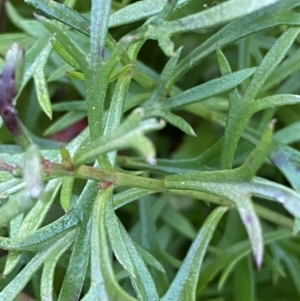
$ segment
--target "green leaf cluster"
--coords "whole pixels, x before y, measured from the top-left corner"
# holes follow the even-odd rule
[[[299,0],[231,0],[210,4],[200,0],[101,0],[83,1],[13,0],[5,2],[5,10],[0,9],[0,20],[6,16],[5,31],[0,21],[0,220],[0,300],[34,300],[173,301],[252,301],[257,300],[292,301],[300,299],[299,265],[300,193],[300,136],[299,39],[300,27]],[[14,127],[12,131],[9,118],[14,118]],[[7,79],[8,69],[13,76]]]

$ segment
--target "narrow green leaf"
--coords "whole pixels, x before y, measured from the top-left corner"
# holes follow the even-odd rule
[[[34,201],[28,194],[26,190],[23,189],[18,192],[12,195],[6,203],[0,207],[0,212],[1,218],[0,223],[0,227],[7,225],[10,221],[12,219],[16,216],[23,212],[32,208],[35,203],[35,199]]]
[[[231,119],[231,114],[234,114],[235,108],[235,107],[239,107],[240,105],[241,98],[238,92],[238,90],[235,86],[231,91],[228,92],[228,99],[230,104],[228,112],[228,116],[227,120]],[[226,57],[221,50],[219,47],[216,51],[218,62],[221,73],[223,76],[232,73],[230,65]]]
[[[264,253],[263,245],[263,241],[262,228],[260,224],[259,219],[256,213],[250,197],[245,195],[242,197],[236,195],[236,198],[232,199],[235,202],[236,206],[247,232],[250,240],[253,253],[257,267],[260,268],[262,264],[263,260],[263,251]]]
[[[24,213],[22,213],[20,214],[10,221],[9,230],[9,235],[11,238],[15,238],[16,237],[18,233],[24,217]],[[6,262],[7,264],[7,261]]]
[[[194,158],[188,159],[175,160],[169,159],[157,159],[156,165],[150,165],[146,163],[139,158],[123,157],[119,157],[119,163],[123,166],[131,168],[140,169],[145,169],[150,170],[154,172],[161,173],[161,172],[171,174],[175,174],[191,172],[206,170],[205,163],[214,158],[220,150],[222,140],[219,140],[214,144],[202,154]]]
[[[108,27],[108,23],[111,5],[111,0],[92,0],[91,24],[91,67],[93,71],[100,65],[104,58],[105,41]],[[101,16],[101,18],[98,17]]]
[[[78,45],[70,36],[67,32],[62,30],[51,21],[43,17],[39,16],[38,15],[38,19],[45,27],[51,34],[53,34],[52,38],[54,41],[53,46],[55,46],[58,51],[58,54],[65,60],[72,65],[71,63],[77,66],[74,67],[82,71],[86,67],[87,63],[86,55],[82,49]],[[57,41],[57,43],[54,42]]]
[[[291,124],[281,129],[280,129],[274,133],[274,138],[279,142],[283,144],[291,144],[300,140],[300,121],[298,121],[296,122]]]
[[[56,224],[55,222],[37,231],[33,234],[29,235],[25,238],[10,240],[12,241],[6,240],[0,241],[0,247],[4,249],[10,250],[21,251],[31,251],[35,252],[41,248],[46,248],[52,245],[54,241],[66,235],[71,231],[78,225],[80,221],[76,218],[67,216],[68,218],[61,219]]]
[[[226,212],[227,208],[223,207],[219,207],[212,212],[206,220],[190,248],[181,266],[168,290],[162,299],[164,301],[170,300],[174,301],[179,300],[196,300],[196,290],[203,258],[206,252],[209,243],[216,227],[219,221],[225,212]]]
[[[141,247],[140,245],[136,244],[135,243],[135,248],[136,248],[139,254],[143,259],[146,264],[150,267],[152,267],[156,269],[156,270],[161,272],[162,273],[166,273],[165,269],[164,268],[160,262],[151,254]]]
[[[113,211],[113,209],[109,205],[106,215],[106,225],[109,238],[113,251],[116,257],[119,262],[129,274],[133,282],[137,276],[136,274],[137,272],[133,261],[132,260],[126,245],[122,236],[121,227],[118,220]]]
[[[300,184],[298,170],[297,166],[299,166],[300,158],[300,152],[293,148],[283,144],[276,141],[273,141],[272,145],[272,149],[270,154],[270,158],[272,161],[280,170],[286,177],[291,184],[294,189],[298,192],[300,192]]]
[[[226,170],[202,172],[197,172],[186,174],[167,176],[165,182],[165,188],[189,189],[203,191],[217,195],[223,196],[235,203],[250,239],[257,265],[261,266],[263,258],[263,245],[262,230],[257,216],[250,198],[251,194],[263,196],[270,200],[268,183],[264,186],[259,184],[259,180],[252,180],[255,174],[264,161],[269,152],[270,144],[271,146],[273,125],[272,122],[255,149],[246,160],[242,166],[233,170]],[[276,191],[277,198],[273,198],[278,201],[282,200],[285,207],[290,211],[292,206],[298,215],[300,212],[295,203],[292,199],[286,202],[283,190],[279,195]],[[273,184],[277,189],[284,190],[276,186],[279,184]]]
[[[296,218],[294,222],[293,230],[293,234],[294,236],[298,234],[300,230],[300,219],[298,218]]]
[[[14,197],[13,195],[16,193],[21,192],[22,189],[25,188],[26,184],[22,181],[22,182],[16,185],[10,187],[4,190],[2,195],[1,195],[4,199],[10,197],[10,195],[13,199]]]
[[[111,201],[110,207],[109,205],[107,210],[106,219],[107,229],[111,244],[115,255],[118,260],[128,272],[131,278],[132,284],[136,292],[139,299],[144,300],[159,300],[158,294],[156,290],[154,282],[141,256],[136,248],[134,243],[119,220],[117,218],[114,212]]]
[[[241,172],[240,176],[244,179],[247,180],[251,180],[256,174],[264,162],[267,156],[269,155],[272,142],[272,137],[275,121],[276,120],[272,120],[269,124],[265,132],[258,143],[255,148],[248,157],[243,164],[239,169]]]
[[[114,81],[121,77],[122,76],[128,76],[131,72],[132,74],[132,66],[133,65],[129,64],[115,70],[110,74],[108,81],[109,83]]]
[[[200,276],[198,287],[198,293],[204,289],[208,282],[212,280],[221,270],[230,265],[234,266],[236,262],[248,255],[251,251],[251,247],[249,242],[247,239],[246,241],[242,241],[235,244],[225,249],[221,249],[221,252],[209,259],[203,266]],[[291,236],[290,231],[286,231],[278,230],[279,231],[274,231],[266,233],[264,237],[264,244],[268,244],[272,242],[285,239]]]
[[[129,75],[125,75],[119,78],[117,82],[113,96],[111,102],[107,117],[104,132],[106,134],[111,132],[118,127],[121,121],[123,115],[125,99],[131,82],[132,76],[130,73]],[[115,152],[111,152],[108,154],[108,158],[111,166],[115,166],[116,154],[116,150]]]
[[[139,151],[146,160],[151,164],[155,159],[155,151],[153,146],[149,139],[144,136],[145,132],[162,128],[164,124],[154,119],[147,119],[143,121],[141,119],[143,114],[143,110],[137,109],[117,128],[112,132],[88,144],[76,154],[73,160],[74,165],[79,165],[94,160],[99,155],[112,150],[118,150],[131,147]]]
[[[217,48],[216,51],[216,53],[220,70],[222,75],[224,76],[225,75],[232,73],[232,71],[229,63],[226,57],[220,48]]]
[[[28,34],[20,33],[9,33],[5,34],[3,32],[0,36],[0,52],[3,57],[4,57],[7,52],[16,41],[18,41],[18,45],[24,49],[28,50],[33,45],[36,43],[36,39],[27,35]]]
[[[232,126],[238,124],[237,120],[237,116],[240,116],[240,109],[242,101],[241,97],[238,92],[238,88],[234,88],[228,92],[229,107],[228,108],[228,117],[227,115],[225,130],[220,159],[220,165],[221,169],[226,169],[231,167],[231,158],[227,155],[229,152],[228,148],[232,146],[227,145],[228,138],[235,128],[236,127]],[[216,53],[220,69],[222,75],[226,75],[232,73],[231,68],[229,63],[226,57],[220,49],[217,49]],[[247,116],[241,116],[240,119],[247,121]],[[246,109],[244,111],[248,112]],[[234,146],[231,147],[234,148]]]
[[[22,180],[21,179],[13,178],[14,179],[10,179],[7,181],[2,182],[4,183],[0,183],[0,191],[1,195],[5,197],[6,195],[8,198],[9,194],[5,192],[7,191],[7,190],[16,186],[22,182]],[[20,187],[21,188],[25,187],[24,186],[23,183]]]
[[[300,32],[300,28],[291,28],[285,32],[284,32],[268,52],[256,71],[248,87],[245,92],[238,108],[233,108],[236,110],[231,113],[227,123],[225,130],[223,142],[223,149],[221,157],[222,168],[231,168],[235,151],[240,137],[245,127],[253,113],[249,108],[253,102],[256,102],[255,98],[260,89],[276,66],[280,63],[286,53]],[[274,98],[274,103],[285,103],[277,98]],[[296,101],[297,97],[292,99]],[[246,103],[245,107],[242,105]]]
[[[54,253],[56,253],[67,245],[70,245],[74,239],[75,231],[71,231],[61,239],[57,241],[51,246],[45,250],[41,251],[36,255],[34,257],[18,274],[2,291],[0,294],[0,299],[5,300],[14,300],[23,289],[36,272],[41,266],[46,259]]]
[[[157,17],[158,20],[167,20],[174,11],[179,2],[179,0],[169,0],[164,6],[162,10]]]
[[[26,3],[33,6],[38,10],[46,14],[46,15],[66,24],[75,29],[85,34],[87,34],[89,26],[89,21],[85,17],[69,7],[63,4],[54,1],[50,2],[47,0],[25,0],[25,4]]]
[[[54,281],[55,271],[57,267],[57,264],[60,258],[67,250],[72,242],[71,239],[69,243],[65,243],[61,248],[56,250],[52,252],[51,256],[50,256],[45,260],[42,273],[41,280],[40,293],[41,301],[55,301],[54,294],[53,295],[54,289]]]
[[[211,80],[205,83],[198,86],[185,91],[179,94],[164,101],[159,104],[162,110],[166,110],[175,108],[181,106],[190,104],[195,102],[200,101],[213,96],[230,90],[238,85],[253,74],[256,68],[249,68],[226,75],[216,79]]]
[[[260,10],[251,13],[230,23],[186,56],[178,65],[174,74],[170,82],[175,82],[178,78],[191,69],[203,59],[215,51],[216,48],[223,48],[248,35],[280,25],[291,25],[298,26],[300,18],[298,13],[289,11],[298,3],[297,0],[287,0],[285,1],[278,1],[272,5],[269,5]]]
[[[269,209],[264,207],[257,204],[254,205],[255,209],[255,210],[259,217],[268,221],[275,224],[288,228],[292,229],[294,223],[292,219],[284,215],[279,213],[275,213],[273,210],[271,214]]]
[[[156,231],[155,220],[155,218],[153,212],[153,208],[151,204],[150,205],[150,200],[146,198],[144,198],[139,200],[140,227],[139,225],[140,231],[140,236],[141,246],[146,250],[150,252],[156,256],[161,256],[161,247],[160,247]],[[161,207],[158,209],[160,210],[163,208]],[[162,203],[161,201],[159,205]]]
[[[159,14],[165,5],[167,0],[145,0],[140,2],[138,1],[126,6],[122,9],[115,12],[110,16],[109,23],[109,27],[114,27],[138,21],[154,15]],[[192,0],[179,0],[176,6],[176,10],[182,7]]]
[[[66,273],[63,279],[62,286],[59,295],[58,301],[71,300],[79,300],[84,282],[86,274],[89,261],[90,251],[91,220],[88,216],[84,222],[79,227],[68,266]]]
[[[62,207],[63,211],[64,209],[66,213],[67,212],[69,211],[71,207],[72,195],[72,191],[75,179],[72,177],[64,177],[62,183],[62,187],[60,197],[60,203]]]
[[[286,59],[276,68],[276,72],[273,72],[266,82],[265,85],[262,86],[261,91],[267,91],[273,88],[285,79],[286,79],[298,70],[300,66],[300,62],[299,58],[300,54],[300,50],[298,49],[291,55]]]
[[[71,78],[83,81],[85,80],[84,74],[81,72],[71,70],[67,70],[69,71],[66,71],[66,75],[70,77]]]
[[[66,64],[63,64],[57,68],[48,76],[47,81],[49,83],[57,81],[65,82],[67,81],[65,77],[67,75],[69,75],[68,72],[75,72],[74,69],[69,64],[65,63]],[[51,42],[53,43],[53,39]],[[54,45],[53,47],[55,48]]]
[[[80,110],[86,110],[86,105],[85,101],[81,100],[74,100],[70,101],[63,101],[52,105],[52,110],[55,111],[59,112],[63,111]]]
[[[112,269],[111,260],[109,252],[109,248],[106,229],[104,222],[113,187],[111,186],[99,192],[94,203],[94,207],[92,211],[92,221],[91,244],[91,261],[94,263],[91,266],[91,286],[86,296],[82,300],[86,301],[89,300],[98,300],[107,301],[114,300],[135,301],[135,299],[123,291],[115,279],[115,274]]]
[[[111,0],[92,0],[91,23],[91,37],[90,48],[91,54],[89,67],[85,71],[86,99],[87,105],[88,121],[90,129],[90,135],[92,140],[99,138],[103,134],[104,128],[104,123],[101,117],[98,116],[103,116],[104,110],[104,105],[108,79],[106,69],[104,66],[105,42],[107,33],[108,21],[111,4]]]
[[[86,111],[76,110],[72,110],[61,117],[59,118],[48,127],[44,133],[45,136],[48,136],[58,132],[67,128],[86,117]]]
[[[122,76],[124,75],[125,76],[130,74],[131,72],[132,74],[132,65],[128,64],[130,65],[125,65],[125,66],[112,71],[112,73],[108,71],[109,75],[108,82],[110,83],[116,80]],[[82,81],[85,80],[85,77],[83,73],[76,71],[69,71],[69,70],[65,73],[72,78],[82,80]],[[134,76],[134,73],[133,74]]]
[[[150,196],[139,200],[139,205],[140,223],[136,224],[136,227],[138,231],[139,239],[142,248],[146,250],[152,254],[157,258],[162,261],[171,265],[172,267],[179,268],[181,262],[177,259],[162,249],[162,241],[166,242],[165,239],[161,239],[158,235],[155,220],[160,214],[166,203],[163,199],[157,200],[156,205],[157,206],[153,206],[153,198]],[[166,292],[170,282],[166,279],[166,275],[156,271],[152,269],[152,273],[155,284],[158,292],[162,293]]]
[[[41,225],[44,220],[54,201],[57,195],[61,185],[61,179],[53,179],[48,182],[43,193],[42,198],[37,201],[34,206],[29,212],[24,219],[16,236],[16,238],[23,238],[33,233]],[[8,274],[13,270],[21,258],[21,254],[15,251],[13,252],[9,252],[9,256],[6,262],[5,269],[3,273]]]
[[[15,99],[17,99],[24,88],[25,86],[34,74],[36,69],[40,64],[40,60],[42,60],[43,61],[50,51],[49,46],[49,38],[47,37],[43,37],[36,41],[36,43],[26,52],[25,61],[25,67],[24,74],[20,89],[19,88],[18,94]]]
[[[221,3],[210,8],[202,11],[170,22],[166,24],[166,30],[169,35],[173,35],[185,32],[196,31],[204,31],[209,30],[212,28],[228,22],[245,15],[247,15],[255,11],[263,8],[271,4],[274,4],[274,0],[266,0],[260,1],[258,0],[245,3],[244,0],[234,0]],[[226,11],[226,14],[223,12]]]
[[[254,101],[249,104],[248,108],[252,113],[253,114],[262,110],[269,108],[277,107],[286,105],[290,105],[299,104],[300,100],[300,96],[299,95],[285,94],[277,94],[279,95],[274,95],[265,97]]]
[[[42,244],[46,245],[51,245],[52,241],[56,239],[65,235],[77,226],[89,213],[89,209],[94,200],[94,198],[98,190],[96,181],[90,181],[85,187],[78,200],[74,206],[73,210],[72,210],[59,219],[48,225],[38,230],[34,233],[23,238],[13,240],[7,246],[5,240],[2,245],[0,240],[0,246],[4,248],[18,251],[22,250],[35,250],[38,245]],[[24,202],[24,198],[20,200]]]
[[[135,188],[131,188],[113,195],[113,199],[114,207],[115,210],[127,204],[140,198],[140,197],[154,193],[156,192],[151,190],[145,189]]]
[[[289,253],[285,252],[285,253],[282,259],[283,259],[286,264],[288,270],[290,274],[296,288],[297,294],[298,292],[298,298],[300,295],[300,280],[298,276],[298,271],[300,267],[300,265],[296,257],[290,255]]]
[[[47,35],[47,31],[36,20],[27,20],[22,17],[14,7],[11,2],[6,2],[5,4],[7,13],[10,19],[16,27],[20,28],[22,31],[34,37],[39,38],[43,36]]]
[[[52,119],[52,111],[50,98],[48,88],[44,71],[45,66],[52,49],[52,47],[50,43],[48,43],[46,47],[44,49],[39,55],[39,59],[36,65],[35,70],[33,76],[35,84],[36,91],[39,103],[42,109],[49,118]]]
[[[169,123],[174,126],[178,128],[182,131],[188,135],[196,137],[196,134],[193,129],[189,124],[187,121],[186,121],[181,117],[172,113],[173,112],[168,111],[156,110],[152,110],[149,116],[153,116],[160,117],[164,119]]]
[[[283,185],[272,182],[262,178],[256,178],[253,180],[253,184],[251,190],[254,195],[263,197],[267,199],[275,201],[282,204],[288,212],[297,218],[300,218],[300,194],[293,190]]]
[[[76,4],[77,0],[65,0],[64,3],[64,5],[69,6],[67,7],[73,8]]]
[[[164,210],[162,215],[161,218],[178,232],[192,240],[196,237],[197,234],[193,226],[189,220],[182,214],[176,210],[171,206],[170,206],[165,210]]]
[[[72,169],[73,165],[72,167],[71,157],[69,152],[65,146],[63,145],[61,145],[59,151],[60,151],[61,159],[61,166],[69,170]]]
[[[53,40],[51,40],[52,45],[53,47],[61,58],[67,63],[71,66],[78,70],[80,70],[82,69],[80,64],[66,49],[60,42]],[[74,71],[72,74],[72,71],[67,71],[63,73],[66,74],[70,76],[71,78],[74,73]],[[75,77],[73,76],[73,78],[77,78]]]
[[[277,66],[280,63],[298,35],[300,31],[300,28],[290,28],[279,37],[276,42],[271,49],[270,49],[257,69],[243,97],[244,100],[253,100],[261,87],[263,86],[266,80]]]
[[[234,293],[235,301],[253,301],[255,300],[254,289],[254,277],[251,265],[249,258],[249,257],[240,261],[238,265],[236,267],[234,273],[234,284],[235,290],[234,288],[235,294]]]
[[[165,67],[164,68],[158,80],[157,85],[152,93],[150,97],[144,105],[145,107],[146,108],[159,101],[161,96],[165,89],[168,81],[169,81],[170,77],[173,73],[181,52],[181,48],[179,48],[169,60]]]
[[[2,184],[7,182],[8,181],[15,179],[9,172],[4,171],[0,171],[0,186],[1,187]],[[0,188],[0,192],[1,192],[1,188]]]

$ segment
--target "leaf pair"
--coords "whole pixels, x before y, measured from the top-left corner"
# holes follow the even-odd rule
[[[179,189],[198,190],[225,197],[231,200],[237,208],[248,233],[256,261],[258,266],[262,265],[263,255],[263,245],[262,230],[258,218],[251,201],[252,194],[269,199],[271,199],[283,204],[289,212],[298,218],[300,216],[299,195],[293,191],[282,186],[268,181],[254,178],[254,176],[264,161],[269,152],[272,140],[272,131],[273,125],[271,124],[263,136],[260,142],[255,149],[247,159],[242,166],[232,170],[211,171],[203,172],[196,172],[192,173],[167,176],[165,182],[165,187],[171,189]]]

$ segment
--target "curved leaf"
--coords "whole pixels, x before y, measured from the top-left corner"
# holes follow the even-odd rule
[[[0,299],[5,300],[14,300],[26,285],[33,276],[36,271],[38,270],[45,260],[54,253],[55,254],[60,250],[64,248],[68,245],[68,246],[73,242],[74,236],[76,232],[71,230],[68,234],[61,238],[48,248],[44,250],[39,252],[22,270],[2,291],[0,294]]]
[[[60,291],[58,300],[64,301],[65,300],[79,300],[84,282],[88,266],[89,260],[90,251],[90,247],[91,221],[89,216],[83,222],[78,230],[76,239],[75,240],[72,252],[66,272],[63,279],[62,286]]]
[[[111,244],[115,255],[118,260],[128,272],[130,276],[133,286],[140,300],[159,300],[159,298],[153,279],[146,266],[139,252],[134,243],[122,224],[116,217],[111,203],[107,210],[106,219],[107,229]]]
[[[159,108],[166,110],[194,103],[224,92],[228,91],[237,86],[252,75],[255,72],[256,68],[250,68],[248,69],[240,70],[216,79],[211,80],[205,83],[191,89],[185,91],[179,94],[164,101],[159,104]]]
[[[83,301],[92,300],[99,300],[106,301],[115,300],[134,301],[136,300],[121,289],[115,278],[111,263],[106,229],[104,221],[107,210],[107,207],[110,201],[112,189],[113,187],[111,186],[99,192],[94,203],[92,214],[91,250],[91,260],[93,264],[91,267],[91,285],[89,290],[85,297],[82,299]]]
[[[113,131],[88,144],[77,153],[72,162],[77,166],[81,164],[93,161],[97,156],[112,150],[118,150],[130,147],[135,149],[142,154],[142,155],[150,164],[155,160],[155,152],[154,147],[148,138],[146,138],[143,134],[149,131],[159,129],[163,127],[164,123],[160,122],[153,118],[142,121],[143,114],[143,110],[137,109],[118,127]]]
[[[179,63],[173,76],[171,82],[173,82],[185,73],[191,69],[203,59],[215,51],[216,48],[222,48],[233,43],[238,40],[242,39],[244,37],[257,32],[280,25],[286,25],[288,24],[298,26],[300,18],[299,14],[290,11],[294,6],[298,4],[297,0],[286,0],[284,1],[278,1],[271,5],[267,6],[260,10],[251,13],[230,23],[191,52]]]
[[[165,301],[169,300],[172,301],[177,301],[196,300],[196,290],[203,258],[206,252],[209,243],[216,227],[219,221],[228,208],[225,207],[219,207],[212,212],[206,220],[194,241],[187,254],[181,266],[168,290],[161,300]]]
[[[87,34],[89,26],[89,20],[69,7],[63,4],[56,2],[50,2],[47,0],[25,0],[25,2],[33,6],[47,15],[60,21],[62,21],[66,24],[76,29],[85,34]]]
[[[39,199],[23,220],[18,232],[14,238],[20,238],[25,237],[29,235],[35,231],[41,224],[44,220],[54,201],[60,188],[61,184],[61,179],[53,179],[46,184],[45,190],[41,199]],[[5,269],[3,273],[8,275],[13,269],[19,261],[21,257],[21,253],[15,251],[9,253],[9,256],[6,262]]]

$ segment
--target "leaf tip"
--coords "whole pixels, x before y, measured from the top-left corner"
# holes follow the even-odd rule
[[[46,112],[45,112],[47,116],[48,116],[51,121],[52,119],[52,111],[48,111]]]
[[[151,165],[153,166],[156,165],[156,161],[157,162],[155,158],[153,157],[151,157],[147,159],[147,162]]]
[[[34,12],[33,15],[36,20],[42,22],[47,20],[45,17],[39,14]]]
[[[272,131],[274,129],[276,122],[277,124],[277,120],[278,119],[274,118],[270,121],[269,126],[271,129]]]
[[[263,262],[263,253],[261,252],[262,253],[255,254],[255,259],[256,265],[258,269],[261,269]]]
[[[197,137],[197,135],[193,129],[192,128],[190,135],[193,137]]]

